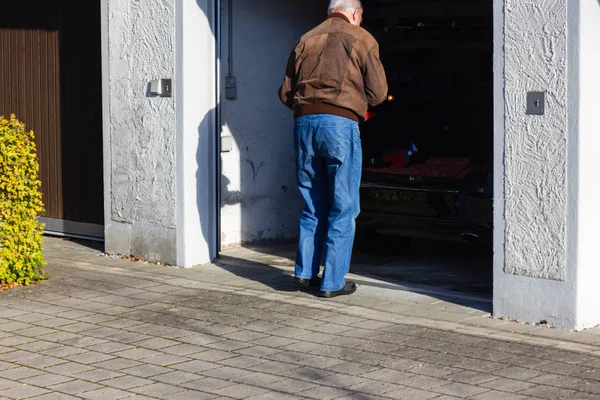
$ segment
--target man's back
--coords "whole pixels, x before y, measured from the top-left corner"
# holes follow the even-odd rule
[[[327,20],[303,36],[295,47],[290,56],[284,82],[279,92],[281,100],[286,106],[294,109],[296,117],[309,114],[326,113],[348,117],[358,121],[363,118],[369,105],[375,105],[383,102],[387,94],[387,84],[384,70],[379,59],[379,49],[376,40],[363,28],[351,24],[343,14],[333,12]]]

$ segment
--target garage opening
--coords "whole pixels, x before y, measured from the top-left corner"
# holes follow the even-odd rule
[[[490,299],[492,292],[493,260],[491,247],[493,232],[492,184],[493,122],[493,0],[371,0],[364,2],[364,26],[378,41],[390,88],[388,101],[369,110],[368,119],[361,127],[364,159],[360,217],[357,222],[357,239],[351,272],[359,283],[362,276],[372,284],[374,280],[415,290],[432,289],[456,294],[465,292]],[[234,138],[233,150],[222,154],[222,255],[219,264],[244,275],[239,259],[256,262],[242,265],[270,265],[291,273],[295,256],[295,240],[301,202],[294,188],[295,182],[291,116],[274,95],[280,84],[289,52],[299,36],[324,20],[328,0],[310,0],[301,4],[263,0],[251,3],[234,0],[223,5],[223,35],[221,47],[225,58],[233,51],[233,74],[237,80],[236,99],[221,98],[223,134]],[[230,65],[221,65],[222,76],[230,75]],[[232,49],[228,38],[230,21],[232,25]],[[242,249],[227,249],[240,242],[244,244]],[[283,244],[272,240],[289,240]]]
[[[357,248],[375,257],[392,256],[387,268],[374,269],[383,274],[395,273],[397,278],[446,287],[454,282],[456,290],[492,295],[493,177],[492,165],[493,145],[493,5],[491,0],[435,1],[408,1],[376,0],[365,5],[364,27],[374,35],[380,44],[381,58],[387,73],[390,95],[385,103],[370,110],[362,129],[364,159],[361,198],[362,211],[358,221]],[[406,256],[425,262],[407,265]],[[393,255],[403,255],[403,260],[393,260]]]

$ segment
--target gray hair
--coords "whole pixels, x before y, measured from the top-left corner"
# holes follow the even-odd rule
[[[357,10],[363,10],[362,4],[360,0],[330,0],[328,11],[329,15],[330,14],[337,11],[344,11],[349,13],[353,13]]]

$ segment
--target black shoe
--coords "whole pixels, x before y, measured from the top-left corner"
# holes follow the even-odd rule
[[[355,283],[348,281],[350,282],[346,282],[345,286],[341,289],[337,291],[321,291],[320,294],[321,297],[330,298],[332,298],[343,295],[349,295],[353,294],[356,290],[356,288],[357,288]]]
[[[319,288],[321,284],[321,278],[304,279],[302,278],[294,277],[294,281],[296,284],[301,286],[305,288]]]

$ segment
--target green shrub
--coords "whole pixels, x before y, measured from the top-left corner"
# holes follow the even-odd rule
[[[43,226],[37,218],[43,211],[42,195],[40,191],[41,182],[38,177],[39,165],[37,157],[33,131],[27,132],[24,125],[11,114],[10,119],[0,118],[0,287],[10,286],[15,284],[26,285],[46,278],[42,253],[42,242]]]

